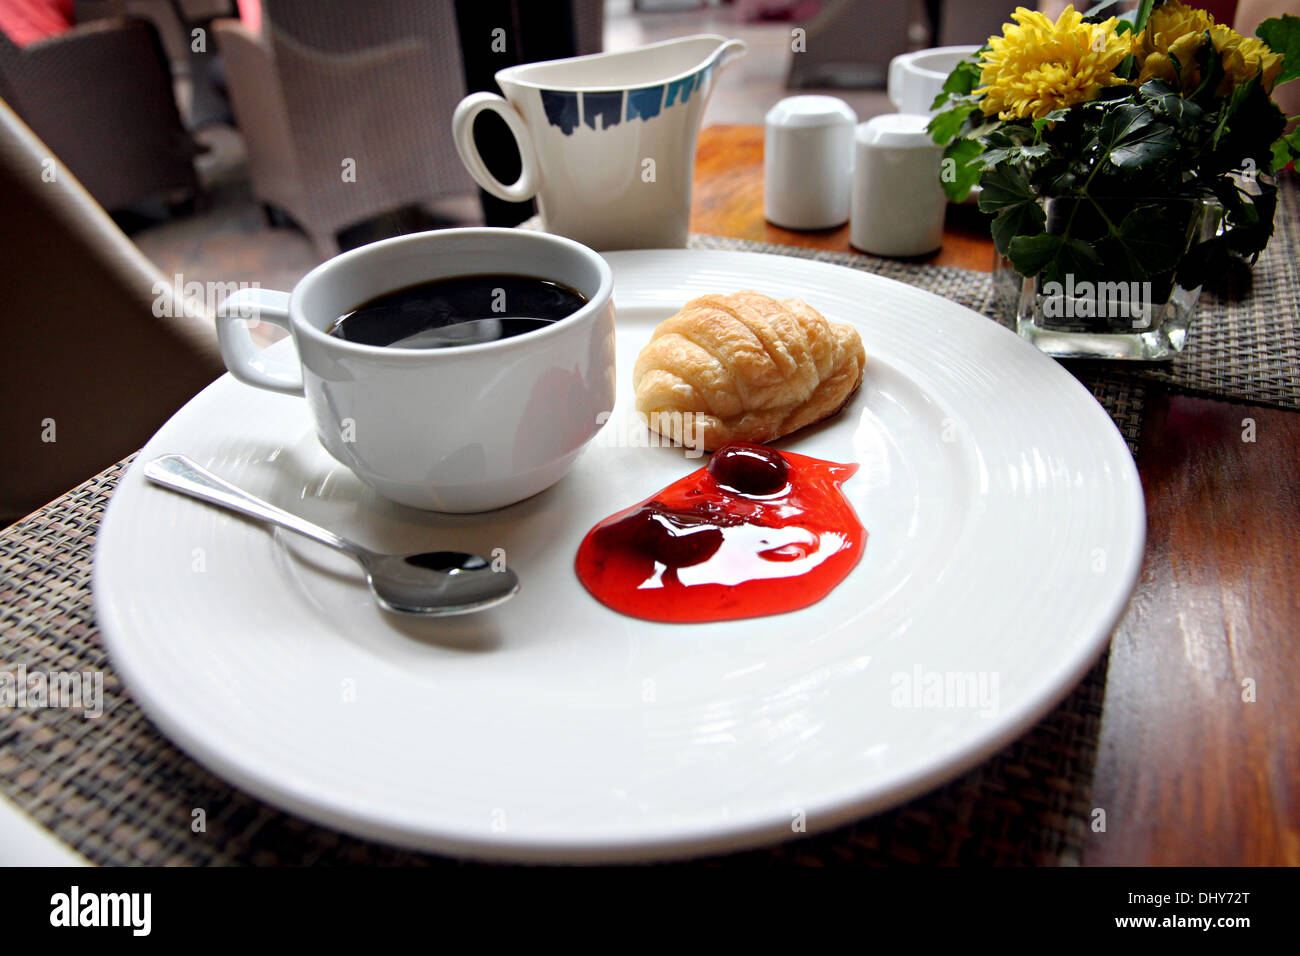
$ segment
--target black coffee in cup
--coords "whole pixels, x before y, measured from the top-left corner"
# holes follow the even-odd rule
[[[526,276],[497,274],[450,277],[424,282],[388,292],[367,301],[336,319],[326,332],[349,342],[376,346],[413,349],[432,349],[454,347],[500,340],[543,329],[582,308],[588,300],[580,292],[558,282]]]

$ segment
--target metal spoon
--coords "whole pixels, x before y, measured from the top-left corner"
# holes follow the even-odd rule
[[[475,612],[501,603],[513,596],[520,588],[516,574],[506,566],[496,571],[479,555],[450,551],[438,551],[407,555],[391,555],[374,552],[300,517],[280,509],[219,478],[185,456],[165,455],[147,463],[143,474],[153,482],[188,495],[288,529],[351,555],[362,564],[368,583],[380,606],[390,611],[429,616],[448,616]]]

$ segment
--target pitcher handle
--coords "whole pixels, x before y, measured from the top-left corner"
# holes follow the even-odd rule
[[[517,111],[501,96],[486,92],[478,92],[465,97],[455,109],[452,124],[453,140],[461,160],[476,183],[493,196],[506,201],[521,202],[531,199],[538,190],[538,167],[535,151],[525,123]],[[511,185],[502,184],[488,169],[482,158],[474,139],[473,130],[475,118],[485,110],[496,112],[505,122],[514,137],[521,157],[521,171],[517,180]]]

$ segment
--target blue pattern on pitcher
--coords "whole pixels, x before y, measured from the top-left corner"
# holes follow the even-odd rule
[[[680,92],[680,101],[683,105],[688,102],[695,85],[696,80],[699,74],[694,74],[667,84],[667,95],[665,103],[666,108],[675,105],[675,100]]]
[[[582,94],[583,115],[584,121],[592,130],[597,129],[596,120],[597,116],[603,117],[602,129],[607,129],[619,123],[621,119],[623,91],[617,92],[588,92]]]
[[[701,95],[705,95],[704,85],[709,80],[717,64],[717,59],[709,61],[697,74],[697,81],[695,85],[695,90]]]
[[[660,85],[652,87],[628,91],[626,119],[632,120],[638,117],[647,120],[659,115],[664,94],[664,86]]]
[[[619,124],[622,118],[647,121],[659,115],[661,110],[688,103],[693,93],[704,95],[704,87],[718,63],[714,59],[694,74],[660,85],[623,91],[583,92],[540,90],[540,94],[548,124],[559,128],[567,137],[579,126],[579,95],[581,99],[581,121],[593,130],[598,130],[596,118],[604,118],[599,129],[607,129]],[[624,92],[626,96],[625,118],[623,104]]]
[[[561,91],[541,90],[540,94],[548,124],[559,127],[565,135],[570,135],[579,123],[578,93],[570,91]]]

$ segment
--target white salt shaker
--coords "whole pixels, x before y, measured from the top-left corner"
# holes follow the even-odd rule
[[[835,97],[818,95],[800,95],[781,100],[766,115],[765,138],[765,218],[775,225],[790,229],[807,230],[830,228],[841,225],[849,219],[853,132],[858,117],[847,103]]]
[[[880,256],[916,256],[936,251],[942,243],[946,198],[940,182],[941,147],[935,143],[925,128],[931,117],[917,114],[889,114],[876,117],[855,128],[850,241],[855,248]]]

